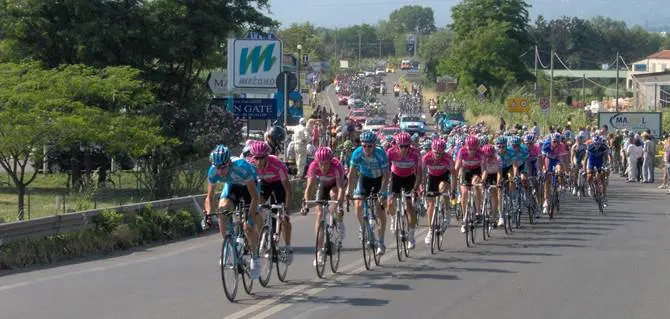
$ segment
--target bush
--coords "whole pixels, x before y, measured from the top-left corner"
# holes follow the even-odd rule
[[[96,225],[96,229],[105,233],[111,233],[117,229],[122,222],[124,217],[122,214],[113,210],[103,210],[93,219]]]

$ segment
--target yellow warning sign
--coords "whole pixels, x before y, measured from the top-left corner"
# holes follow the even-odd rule
[[[530,103],[528,99],[522,98],[511,98],[507,100],[506,107],[508,111],[508,112],[515,113],[525,113],[529,111],[530,107]]]

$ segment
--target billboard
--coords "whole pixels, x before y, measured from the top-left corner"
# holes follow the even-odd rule
[[[632,131],[636,132],[643,131],[650,129],[654,137],[661,137],[662,128],[661,126],[662,120],[660,112],[598,112],[598,126],[601,127],[606,124],[611,132],[615,129]]]
[[[232,80],[232,84],[234,88],[252,88],[273,89],[277,87],[275,81],[282,69],[282,64],[284,57],[282,53],[282,45],[281,41],[273,39],[229,39],[228,48],[228,61],[229,65],[228,69],[231,74]]]

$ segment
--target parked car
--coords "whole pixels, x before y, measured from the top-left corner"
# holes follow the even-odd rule
[[[410,133],[410,134],[417,133],[420,135],[424,135],[426,131],[425,122],[421,116],[417,115],[403,115],[401,114],[399,118],[399,125],[401,130]]]

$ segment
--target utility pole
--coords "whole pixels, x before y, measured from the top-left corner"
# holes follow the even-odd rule
[[[585,93],[585,74],[583,74],[582,81],[582,100],[584,104],[584,106],[586,106]]]
[[[535,79],[534,89],[534,93],[537,99],[538,81],[538,49],[537,45],[535,45],[535,49],[534,68],[534,73],[536,80]]]
[[[381,61],[382,55],[382,41],[380,37],[379,42],[379,58]]]
[[[336,59],[339,59],[339,52],[337,42],[337,38],[338,30],[337,27],[334,31],[334,51]]]
[[[619,112],[619,67],[619,62],[620,56],[619,58],[619,53],[617,50],[616,57],[616,61],[615,65],[616,69],[616,78],[615,83],[616,87],[615,104],[615,111],[618,112]]]
[[[550,111],[553,104],[553,90],[554,70],[554,55],[555,53],[553,47],[551,50],[550,69],[550,86],[549,99]]]
[[[361,34],[359,30],[358,37],[358,59],[357,64],[360,69],[361,50]]]

